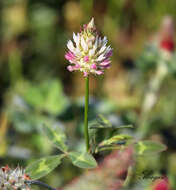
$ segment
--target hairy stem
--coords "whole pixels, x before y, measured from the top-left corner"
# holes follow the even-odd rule
[[[126,189],[129,185],[133,176],[133,166],[130,166],[128,169],[127,177],[126,178],[123,185],[123,190],[125,190],[125,187]]]
[[[89,151],[89,147],[90,147],[89,143],[89,139],[88,124],[88,114],[89,98],[89,79],[88,75],[85,79],[85,103],[84,118],[84,132],[86,147],[87,152]]]
[[[26,181],[27,184],[32,185],[37,185],[45,188],[51,190],[55,190],[57,189],[53,188],[50,186],[40,181],[34,180],[30,180],[32,181]]]

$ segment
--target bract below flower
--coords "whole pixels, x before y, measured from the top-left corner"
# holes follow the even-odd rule
[[[104,73],[104,70],[110,67],[110,58],[112,55],[112,48],[109,46],[107,46],[107,42],[108,42],[106,37],[102,38],[97,34],[96,28],[94,24],[94,19],[92,18],[90,22],[86,25],[83,26],[83,28],[80,33],[75,34],[74,32],[73,35],[73,41],[69,40],[67,44],[69,51],[65,54],[65,58],[70,62],[70,65],[66,68],[70,71],[78,71],[76,70],[83,72],[85,77],[89,75],[90,73],[100,75]]]

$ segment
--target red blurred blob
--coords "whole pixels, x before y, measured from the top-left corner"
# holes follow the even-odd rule
[[[160,42],[160,46],[161,48],[170,52],[173,52],[174,50],[174,43],[171,39],[169,40],[163,40]]]
[[[154,190],[171,190],[170,187],[169,183],[167,178],[160,180],[157,181],[159,182],[156,182],[156,184],[153,189]]]
[[[159,43],[161,49],[171,52],[175,51],[174,50],[174,37],[175,33],[174,30],[175,32],[174,22],[173,18],[169,16],[165,16],[167,17],[164,17],[160,30],[160,45]]]

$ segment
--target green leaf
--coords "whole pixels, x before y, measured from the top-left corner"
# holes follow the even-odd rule
[[[65,143],[66,139],[66,135],[59,129],[60,128],[54,129],[45,125],[43,127],[44,132],[50,141],[58,148],[62,151],[64,152],[68,150],[68,148]]]
[[[115,126],[111,124],[111,122],[102,115],[101,114],[97,117],[96,121],[89,126],[90,129],[108,129],[106,128],[112,129],[116,129],[129,128],[133,128],[133,125],[129,125]]]
[[[112,125],[108,119],[106,118],[101,114],[99,114],[97,118],[97,122],[101,125],[109,127],[113,126]]]
[[[146,140],[147,141],[139,141],[135,146],[137,154],[141,155],[145,154],[149,154],[158,153],[163,151],[166,150],[167,147],[165,145],[158,142]]]
[[[116,135],[110,138],[105,140],[98,144],[98,145],[95,149],[95,153],[102,151],[109,150],[114,150],[123,148],[123,147],[128,145],[131,141],[129,141],[133,139],[133,137],[125,134],[120,134],[122,135]]]
[[[88,127],[91,129],[100,129],[104,128],[104,129],[108,128],[112,128],[113,127],[109,120],[104,117],[104,116],[100,114],[100,116],[99,114],[94,122],[92,122],[92,124]]]
[[[97,165],[96,161],[92,155],[86,152],[82,153],[78,152],[69,152],[69,154],[68,155],[71,160],[73,164],[74,165],[81,168],[95,168]]]
[[[45,157],[38,160],[33,163],[27,167],[25,171],[26,171],[27,175],[28,173],[30,177],[33,181],[35,178],[35,180],[40,178],[48,174],[49,173],[58,166],[61,162],[61,160],[64,156],[63,154],[61,155],[57,155]]]
[[[89,128],[90,129],[102,129],[109,128],[109,127],[101,125],[97,123],[94,123],[90,125]]]
[[[113,126],[114,125],[110,126],[101,125],[97,123],[94,123],[88,127],[91,129],[108,129],[106,128],[113,129],[118,129],[129,128],[133,128],[133,125],[129,124],[131,125],[127,125]]]
[[[37,84],[26,82],[25,87],[21,93],[20,92],[21,95],[28,104],[35,108],[35,110],[42,111],[44,111],[53,115],[57,115],[63,113],[68,106],[69,104],[68,98],[64,95],[63,88],[61,82],[58,80],[48,80],[41,83]]]
[[[104,140],[101,144],[100,142],[100,146],[107,146],[113,144],[118,144],[116,145],[121,144],[121,142],[127,142],[125,141],[133,139],[133,137],[125,134],[120,134],[122,135],[116,135],[106,140]]]
[[[95,153],[97,153],[103,151],[117,150],[123,149],[124,147],[125,144],[126,146],[126,142],[123,142],[123,144],[118,144],[120,145],[116,144],[117,145],[102,146],[98,147],[100,146],[96,147],[96,148],[94,152]]]
[[[118,129],[127,128],[134,128],[134,126],[130,124],[128,125],[123,125],[114,127]]]
[[[60,81],[56,80],[52,80],[42,86],[47,89],[47,94],[44,105],[44,110],[45,110],[52,114],[57,115],[63,112],[68,105],[69,103],[67,97],[64,95],[63,90],[62,83]]]

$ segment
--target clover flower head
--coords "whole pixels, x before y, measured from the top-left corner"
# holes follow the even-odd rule
[[[94,22],[94,18],[92,18],[90,22],[86,25],[84,25],[80,32],[80,33],[75,34],[74,32],[73,35],[73,41],[69,40],[67,44],[68,49],[69,49],[67,53],[66,52],[65,57],[70,63],[70,64],[67,68],[68,70],[72,72],[77,70],[83,72],[85,77],[89,75],[90,73],[100,75],[104,73],[104,70],[110,67],[110,58],[112,54],[112,48],[109,46],[107,46],[107,37],[102,38],[98,35]]]
[[[26,184],[26,180],[29,180],[29,176],[24,173],[26,172],[22,169],[18,167],[17,168],[13,170],[7,166],[0,168],[0,190],[30,190],[29,186]]]

